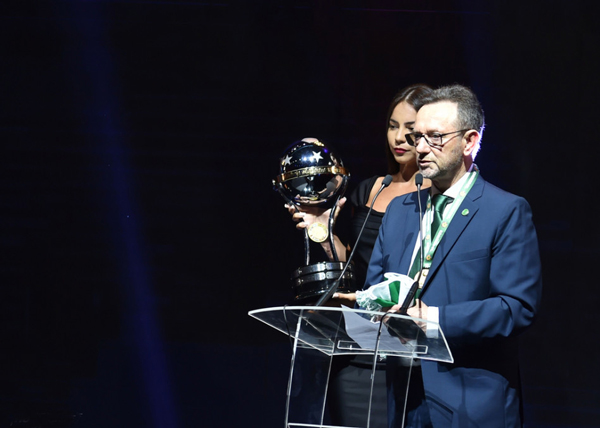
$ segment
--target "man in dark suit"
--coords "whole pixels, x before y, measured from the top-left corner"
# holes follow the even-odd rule
[[[474,93],[466,87],[453,85],[436,89],[418,112],[413,132],[409,136],[417,150],[420,172],[433,183],[430,189],[396,198],[388,207],[369,266],[366,287],[382,282],[387,271],[408,274],[420,280],[419,298],[407,314],[439,323],[454,357],[454,364],[425,361],[412,374],[418,385],[411,384],[411,398],[406,427],[468,427],[491,428],[522,427],[522,416],[516,336],[532,324],[539,307],[541,296],[541,269],[537,239],[529,205],[524,199],[506,192],[485,181],[473,161],[478,150],[484,126],[483,111]],[[389,387],[396,411],[390,416],[392,426],[401,427],[404,403],[406,368],[390,363]],[[419,238],[419,197],[426,210],[423,217],[424,239]],[[421,259],[419,249],[425,251]]]

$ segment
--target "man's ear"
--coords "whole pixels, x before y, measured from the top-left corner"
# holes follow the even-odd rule
[[[479,132],[473,129],[471,129],[464,134],[463,138],[466,142],[463,152],[463,156],[470,156],[476,149],[479,143],[481,137]]]

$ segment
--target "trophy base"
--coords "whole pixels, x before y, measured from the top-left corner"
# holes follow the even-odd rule
[[[346,262],[321,262],[314,264],[302,267],[295,270],[292,275],[293,284],[292,286],[294,297],[292,302],[300,304],[308,304],[319,299],[334,283],[338,279],[344,268]],[[337,288],[339,292],[347,293],[356,291],[357,287],[352,265],[350,265],[346,271]]]

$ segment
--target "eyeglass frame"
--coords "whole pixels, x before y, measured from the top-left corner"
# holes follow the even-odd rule
[[[419,133],[421,135],[417,138],[412,137],[417,133],[413,132],[405,134],[406,139],[407,143],[411,146],[416,147],[421,138],[424,138],[426,142],[429,147],[437,149],[441,149],[449,140],[444,143],[440,144],[435,144],[429,141],[427,134]],[[471,128],[466,129],[440,134],[435,136],[435,138],[439,138],[441,139],[446,136],[449,135],[462,132],[466,132],[471,130]]]

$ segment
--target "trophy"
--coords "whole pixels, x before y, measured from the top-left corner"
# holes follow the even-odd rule
[[[292,287],[295,303],[304,304],[309,303],[326,293],[343,271],[345,262],[340,262],[334,245],[333,230],[334,215],[337,208],[337,203],[345,192],[350,175],[340,159],[327,145],[315,138],[305,138],[294,143],[286,149],[280,160],[280,173],[273,182],[274,187],[286,201],[298,210],[298,206],[309,206],[321,208],[324,210],[331,209],[327,224],[315,223],[304,229],[304,266],[297,269],[292,273]],[[310,241],[320,243],[328,241],[331,247],[333,260],[310,264]],[[350,265],[340,280],[337,290],[343,292],[355,291],[353,272]]]

